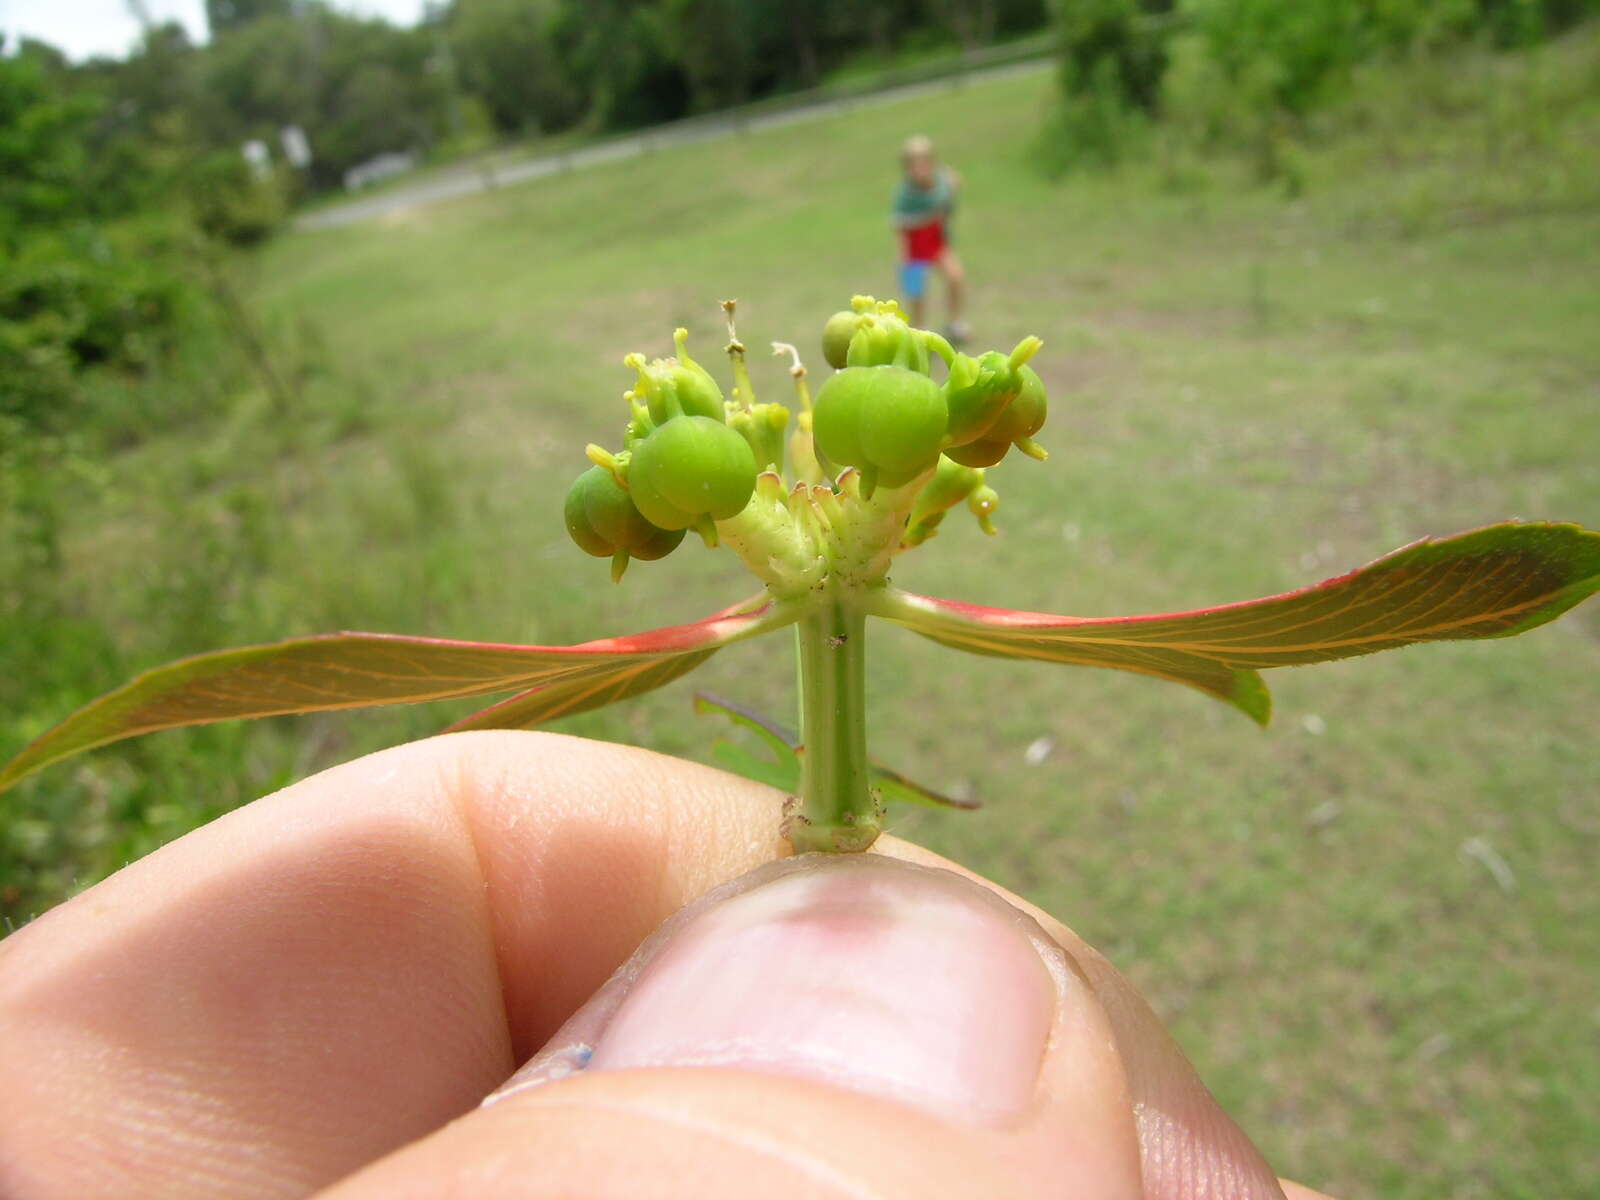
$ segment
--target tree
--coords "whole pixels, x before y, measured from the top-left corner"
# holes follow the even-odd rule
[[[763,6],[740,0],[662,0],[661,7],[670,36],[669,45],[688,82],[692,107],[701,112],[743,103],[752,97],[753,84],[760,72],[772,70],[778,56],[774,42],[782,38],[784,27],[774,22]]]
[[[85,134],[100,104],[92,96],[67,94],[52,85],[38,55],[0,56],[0,250],[14,250],[29,230],[54,227],[83,214],[87,198],[82,184],[86,167]]]
[[[652,0],[594,0],[587,4],[563,0],[558,38],[576,86],[589,99],[583,122],[594,128],[629,128],[674,119],[687,113],[689,105],[688,85],[674,52],[674,41],[664,9]]]
[[[201,150],[194,115],[204,107],[198,86],[202,49],[193,45],[181,24],[173,22],[149,27],[135,50],[124,60],[98,59],[73,71],[72,86],[105,96],[97,118],[85,135],[90,159],[89,186],[102,212],[119,212],[159,203],[188,164]]]
[[[293,15],[296,7],[294,0],[206,0],[205,6],[210,33],[214,40],[237,31],[263,18],[288,16]]]
[[[571,124],[584,113],[583,91],[571,72],[559,43],[564,16],[559,0],[458,0],[450,16],[449,39],[464,85],[485,103],[496,125],[505,130],[558,129]]]
[[[296,16],[265,16],[206,50],[198,84],[205,102],[197,115],[205,145],[231,150],[252,137],[275,144],[283,127],[298,126],[308,134],[313,151],[313,182],[323,186],[336,184],[348,167],[386,151],[429,148],[448,123],[448,80],[428,67],[435,50],[431,31],[399,29],[380,20],[360,20],[319,5],[305,5]]]

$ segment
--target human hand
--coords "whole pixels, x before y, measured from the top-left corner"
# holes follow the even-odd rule
[[[327,1200],[550,1197],[1084,1197],[1096,1200],[1313,1199],[1316,1193],[1276,1182],[1259,1155],[1211,1099],[1144,1002],[1103,959],[1053,919],[918,848],[884,838],[875,854],[769,864],[650,935],[681,906],[779,856],[776,793],[691,763],[552,734],[462,734],[397,748],[333,769],[219,819],[54,910],[0,944],[0,1197],[267,1199],[325,1191]],[[549,1042],[550,1049],[503,1088],[514,1066]]]

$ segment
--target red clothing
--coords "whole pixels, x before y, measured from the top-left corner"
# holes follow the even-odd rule
[[[902,230],[902,235],[905,260],[913,262],[935,262],[947,245],[944,220],[936,219],[925,224]]]

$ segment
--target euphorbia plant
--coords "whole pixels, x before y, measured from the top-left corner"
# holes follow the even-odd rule
[[[812,400],[799,354],[787,345],[798,408],[757,401],[727,303],[732,399],[688,352],[680,329],[674,358],[625,360],[636,373],[620,452],[589,446],[590,467],[571,487],[563,516],[579,548],[609,560],[618,581],[632,559],[664,558],[693,530],[706,545],[734,553],[762,585],[755,596],[698,622],[565,647],[503,645],[368,633],[342,633],[201,655],[148,672],[82,709],[26,748],[0,772],[0,789],[67,755],[140,733],[220,720],[517,691],[452,729],[524,728],[640,694],[684,675],[729,643],[793,627],[800,669],[799,780],[785,828],[795,850],[860,851],[871,845],[881,828],[880,794],[917,795],[915,786],[869,761],[864,689],[868,618],[895,621],[947,647],[989,655],[1118,668],[1188,684],[1266,724],[1271,704],[1259,670],[1345,658],[1422,641],[1509,636],[1548,622],[1600,589],[1600,534],[1568,524],[1501,524],[1410,545],[1349,573],[1299,591],[1214,608],[1163,615],[1089,619],[984,607],[904,593],[888,579],[895,557],[930,540],[949,511],[964,503],[991,534],[998,499],[985,474],[1014,448],[1038,460],[1047,456],[1034,440],[1048,414],[1045,386],[1029,364],[1042,343],[1027,336],[1010,351],[962,354],[935,333],[911,328],[897,304],[859,297],[823,327],[822,355],[834,369]],[[712,703],[749,725],[748,713]]]

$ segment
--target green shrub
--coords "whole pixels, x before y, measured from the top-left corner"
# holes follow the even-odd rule
[[[1127,119],[1129,113],[1153,113],[1167,126],[1162,142],[1182,141],[1199,150],[1242,150],[1250,157],[1259,178],[1301,187],[1297,145],[1307,137],[1312,116],[1349,97],[1359,68],[1399,56],[1417,60],[1475,40],[1499,48],[1528,47],[1600,10],[1600,0],[1245,0],[1177,0],[1175,8],[1155,0],[1061,0],[1059,23],[1062,35],[1062,100],[1044,135],[1043,161],[1052,166],[1114,162],[1140,143],[1143,123]],[[1483,95],[1473,102],[1489,104],[1497,98]]]
[[[198,159],[188,171],[184,189],[197,228],[210,237],[234,246],[250,246],[263,241],[282,224],[287,214],[286,187],[276,174],[257,175],[240,154],[222,151]]]
[[[71,410],[78,375],[95,366],[135,372],[144,370],[171,347],[196,297],[174,263],[160,224],[136,223],[113,229],[82,226],[35,235],[5,257],[0,272],[0,411],[36,427],[55,427]]]
[[[1073,92],[1064,95],[1041,129],[1036,152],[1037,159],[1052,175],[1082,167],[1103,167],[1112,165],[1138,148],[1150,123],[1149,114],[1129,103],[1114,62],[1104,58]]]
[[[1167,65],[1166,39],[1172,0],[1062,0],[1057,8],[1062,50],[1061,80],[1067,98],[1093,97],[1096,105],[1114,104],[1153,113],[1159,106],[1162,79]]]

